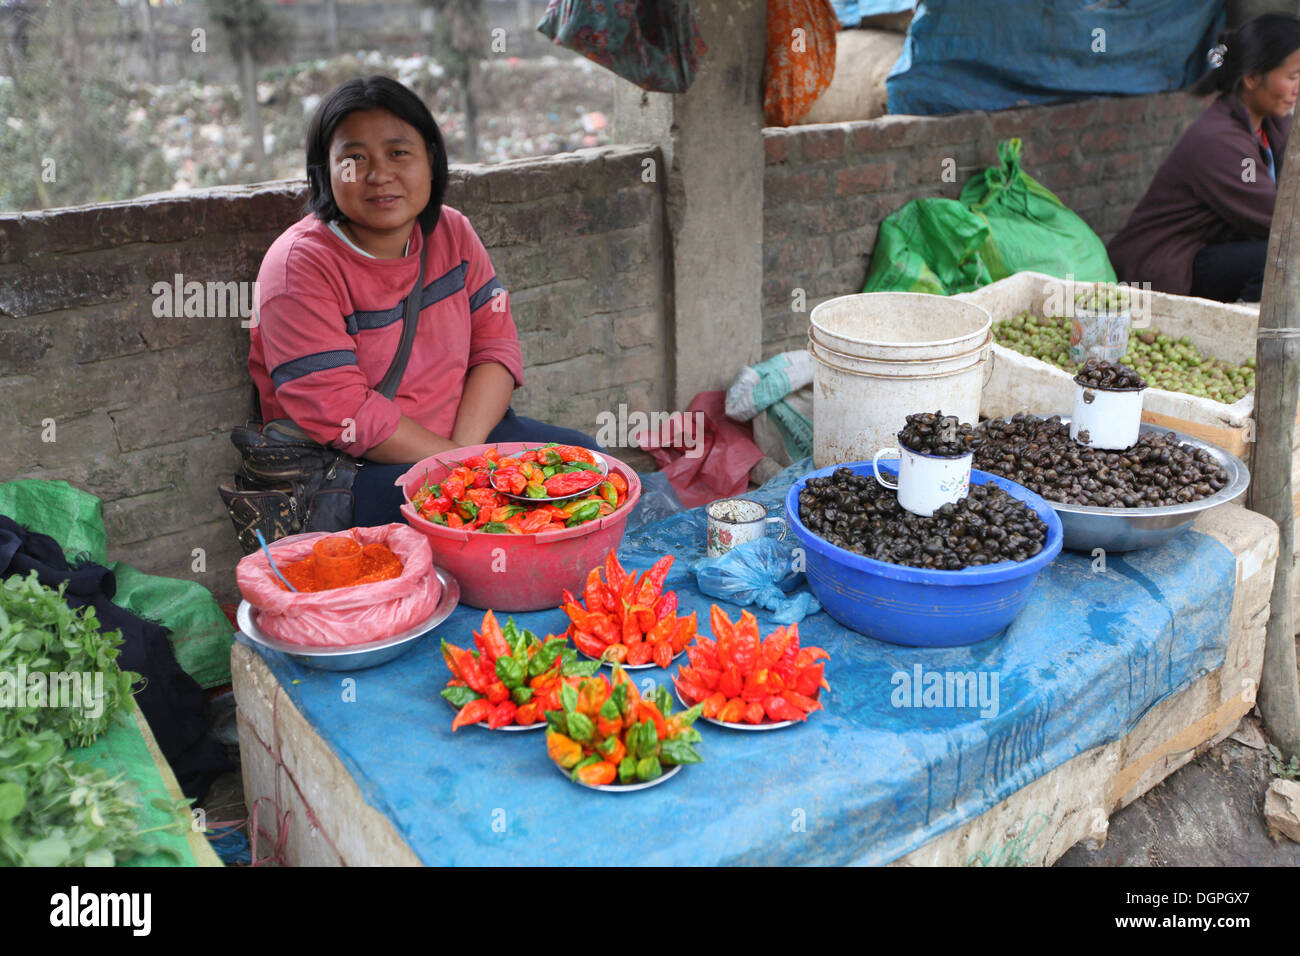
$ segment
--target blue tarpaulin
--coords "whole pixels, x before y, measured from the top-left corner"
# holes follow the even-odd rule
[[[437,695],[448,675],[434,638],[389,665],[349,674],[312,671],[270,652],[262,652],[284,690],[348,768],[368,802],[387,816],[417,856],[427,864],[884,864],[979,815],[1025,785],[1079,754],[1122,736],[1153,706],[1224,663],[1236,562],[1229,550],[1209,536],[1188,531],[1160,549],[1110,557],[1103,572],[1090,556],[1063,553],[1042,574],[1023,613],[1001,637],[960,649],[913,649],[880,643],[846,631],[821,612],[800,623],[801,640],[829,650],[827,706],[802,725],[769,732],[736,732],[700,721],[703,763],[689,766],[659,787],[626,794],[599,793],[575,786],[547,759],[543,731],[509,734],[470,727],[451,733],[452,708]],[[678,556],[666,584],[678,593],[683,612],[698,611],[707,631],[709,601],[695,589],[689,565],[704,553],[703,509],[697,508],[646,526],[626,538],[619,554],[625,566],[641,570],[665,552]],[[930,706],[931,674],[977,674],[975,706]],[[752,495],[779,514],[784,492],[810,466],[807,460],[788,469]],[[461,607],[436,632],[465,647],[483,612]],[[515,615],[516,621],[540,634],[562,632],[567,619],[558,611]],[[634,678],[667,681],[667,671],[633,671]],[[774,626],[764,611],[758,614],[764,635]],[[356,680],[352,695],[340,691],[345,676]]]
[[[915,0],[831,0],[831,4],[842,27],[847,28],[857,27],[864,18],[873,16],[899,13],[912,10]]]
[[[939,114],[970,110],[994,110],[1088,96],[1145,94],[1180,89],[1207,71],[1206,55],[1225,20],[1223,0],[1127,0],[1123,3],[1099,3],[1094,0],[1008,0],[972,2],[965,0],[930,0],[918,3],[902,53],[886,81],[889,114]]]

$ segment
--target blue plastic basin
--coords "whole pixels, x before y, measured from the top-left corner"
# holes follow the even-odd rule
[[[1005,562],[953,571],[924,569],[879,561],[836,547],[806,527],[799,518],[798,496],[809,480],[830,475],[841,466],[859,475],[873,476],[870,461],[822,468],[794,482],[785,499],[786,521],[806,549],[806,571],[810,588],[832,618],[852,630],[880,640],[901,645],[941,647],[972,644],[998,635],[1012,622],[1028,598],[1039,572],[1062,551],[1063,527],[1053,508],[1043,499],[1022,486],[986,472],[972,470],[971,484],[995,484],[1033,509],[1048,527],[1046,544],[1038,554],[1025,562]],[[880,461],[881,471],[897,476],[897,459]]]

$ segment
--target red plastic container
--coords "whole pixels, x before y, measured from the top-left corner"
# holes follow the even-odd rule
[[[630,513],[640,497],[641,485],[634,470],[605,452],[601,452],[611,470],[620,473],[628,484],[627,500],[616,512],[571,529],[523,535],[472,532],[440,526],[421,517],[411,504],[412,497],[426,481],[437,484],[453,469],[453,463],[495,447],[503,455],[541,445],[537,442],[502,442],[455,449],[420,461],[395,482],[402,489],[405,501],[400,509],[408,524],[429,538],[435,564],[449,571],[459,583],[461,604],[503,612],[520,612],[560,607],[564,588],[580,594],[590,569],[601,564],[609,550],[619,548]]]

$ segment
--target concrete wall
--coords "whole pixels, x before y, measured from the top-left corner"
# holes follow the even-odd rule
[[[861,291],[867,275],[880,221],[912,199],[935,196],[956,197],[971,175],[998,161],[996,143],[1015,136],[1023,140],[1022,167],[1076,212],[1106,241],[1121,228],[1172,145],[1209,102],[1181,93],[1126,98],[1094,99],[1068,104],[938,117],[890,116],[863,122],[765,129],[766,160],[764,234],[764,356],[805,345],[808,313],[792,311],[794,289],[805,290],[807,310],[829,297]],[[956,161],[954,181],[942,179],[946,161]]]
[[[224,597],[233,594],[232,564],[239,558],[231,526],[214,487],[238,462],[228,431],[250,414],[252,393],[247,371],[247,335],[237,318],[154,318],[152,286],[181,273],[186,281],[252,281],[267,246],[299,216],[305,189],[297,183],[276,183],[0,217],[0,478],[62,479],[102,497],[112,557],[151,571],[196,578]],[[587,150],[540,160],[455,168],[446,201],[469,215],[512,295],[513,312],[529,365],[514,407],[521,413],[595,433],[597,412],[623,403],[644,411],[665,408],[662,224],[658,185],[641,182],[642,161],[658,152],[635,148]],[[206,571],[193,572],[192,548],[205,549]]]

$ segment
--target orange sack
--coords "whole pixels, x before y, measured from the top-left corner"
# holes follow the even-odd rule
[[[807,115],[815,101],[831,85],[836,63],[836,38],[840,24],[829,0],[768,0],[766,56],[764,75],[764,104],[765,120],[768,126],[787,126],[797,122]]]

